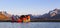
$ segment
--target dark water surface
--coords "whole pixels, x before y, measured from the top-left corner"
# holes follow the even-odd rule
[[[60,28],[60,22],[36,22],[24,23],[17,23],[5,22],[0,22],[0,28]]]

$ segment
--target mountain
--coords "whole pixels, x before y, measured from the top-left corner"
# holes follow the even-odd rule
[[[60,19],[60,9],[55,9],[51,11],[49,11],[49,12],[42,15],[36,16],[34,16],[30,14],[32,20],[33,19],[46,19],[44,18],[51,19]]]
[[[42,15],[42,18],[54,19],[60,19],[60,9],[55,9],[51,11],[49,11],[49,13]]]
[[[0,20],[10,20],[10,15],[8,13],[0,11]],[[9,15],[9,16],[8,17],[8,15]]]

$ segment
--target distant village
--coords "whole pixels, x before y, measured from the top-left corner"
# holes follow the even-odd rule
[[[12,22],[10,21],[14,22],[18,21],[19,22],[25,21],[23,22],[29,22],[30,20],[30,15],[13,15],[9,14],[6,12],[5,11],[1,11],[0,14],[0,22]]]
[[[38,22],[39,21],[40,22],[40,21],[60,21],[60,9],[55,9],[48,12],[49,12],[42,15],[34,16],[32,14],[28,14],[31,17],[28,19],[28,21],[34,22],[35,21],[35,22]],[[25,18],[27,15],[12,15],[7,13],[7,12],[4,11],[0,11],[0,21],[11,21],[14,20],[14,21],[17,21],[18,19],[21,18],[21,16]],[[13,19],[12,19],[13,18]],[[25,20],[25,19],[24,19]],[[26,21],[25,22],[26,22]]]

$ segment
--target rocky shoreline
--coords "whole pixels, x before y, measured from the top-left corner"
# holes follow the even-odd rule
[[[43,20],[35,19],[37,20],[32,20],[29,22],[60,22],[60,19],[56,20]],[[4,20],[0,20],[0,22],[18,22],[16,21],[8,20],[2,21]]]

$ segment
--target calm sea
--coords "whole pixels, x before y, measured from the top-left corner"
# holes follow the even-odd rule
[[[24,23],[17,23],[5,22],[0,22],[0,28],[60,28],[60,22],[36,22]]]

